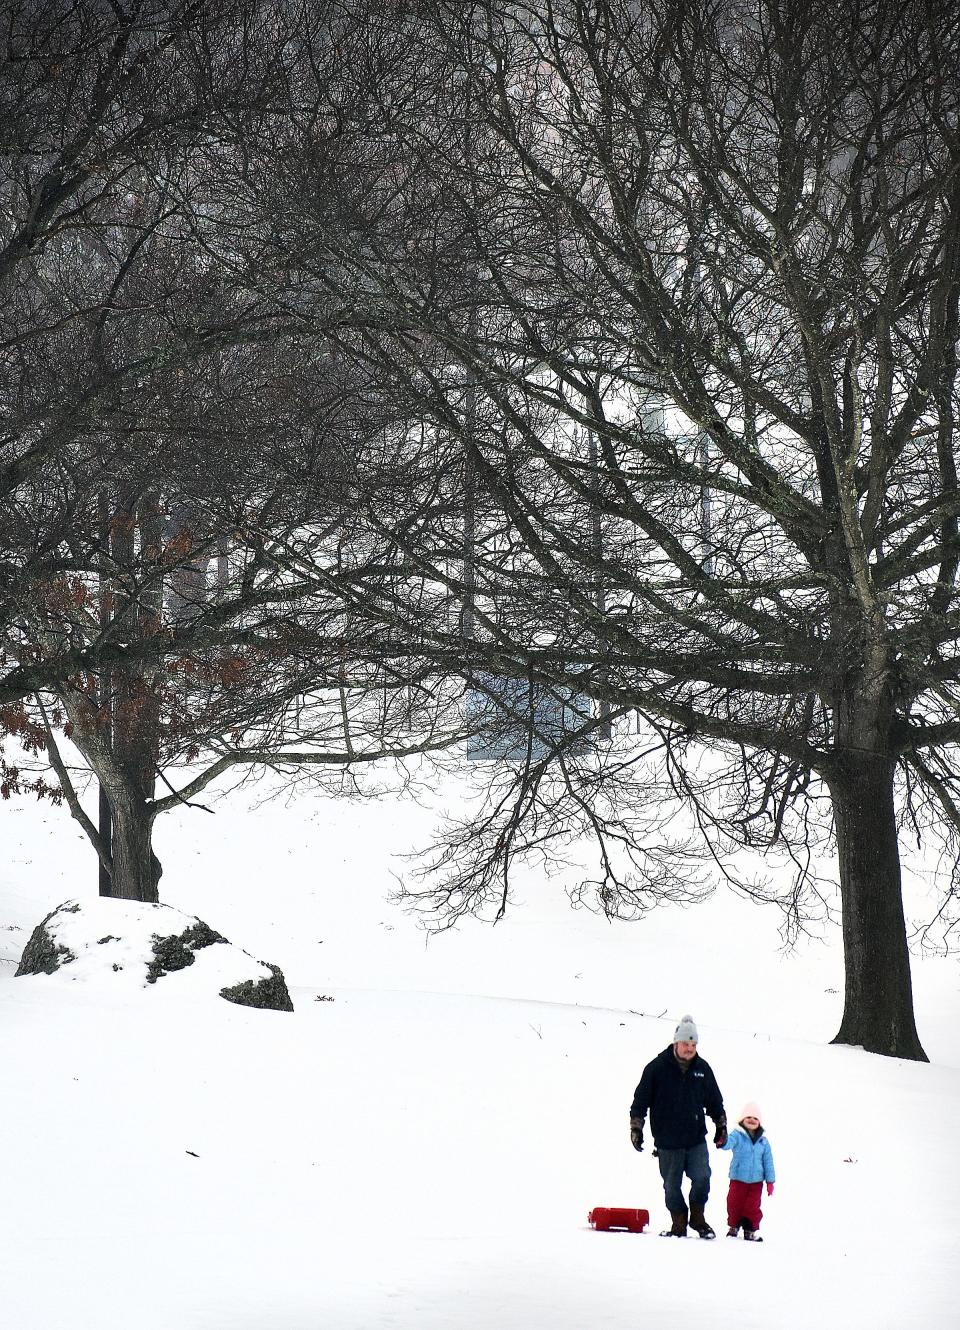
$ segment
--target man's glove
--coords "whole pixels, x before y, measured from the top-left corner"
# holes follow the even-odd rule
[[[725,1115],[721,1115],[715,1122],[716,1129],[714,1139],[714,1143],[717,1148],[722,1148],[726,1143],[728,1138],[727,1125],[727,1121]]]
[[[766,1187],[766,1191],[768,1196],[772,1196],[774,1192],[774,1182],[767,1182]]]
[[[634,1149],[640,1152],[643,1150],[643,1119],[637,1118],[630,1118],[630,1139]]]

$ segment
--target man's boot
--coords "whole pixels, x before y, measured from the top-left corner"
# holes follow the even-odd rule
[[[700,1237],[706,1239],[713,1239],[716,1235],[713,1229],[706,1220],[703,1208],[691,1205],[689,1219],[690,1227],[699,1234]]]
[[[669,1236],[685,1238],[687,1235],[687,1222],[688,1218],[687,1211],[685,1208],[681,1211],[671,1212],[672,1226],[670,1229],[662,1232],[660,1236]]]

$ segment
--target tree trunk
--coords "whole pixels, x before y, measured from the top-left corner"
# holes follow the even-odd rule
[[[120,680],[113,736],[113,754],[117,779],[108,791],[112,810],[112,896],[124,899],[158,902],[158,884],[162,868],[152,849],[152,832],[154,817],[149,806],[155,791],[155,775],[157,764],[158,704],[155,691],[142,678]]]
[[[159,754],[160,702],[153,671],[141,674],[120,673],[116,679],[112,722],[112,755],[119,778],[109,791],[112,810],[112,895],[122,899],[157,903],[161,866],[152,849],[153,816],[149,807],[154,795]],[[115,523],[114,540],[116,565],[141,575],[154,569],[160,556],[162,528],[156,496],[149,491],[134,500],[127,496],[121,510],[126,520]],[[137,639],[145,640],[157,632],[162,608],[162,579],[156,576],[151,586],[142,587],[137,595],[134,622]],[[139,533],[139,551],[134,547]]]
[[[100,552],[99,566],[98,619],[101,631],[105,633],[110,624],[113,589],[110,574],[110,530],[112,507],[109,490],[101,488],[98,493],[97,507],[98,517],[98,537]],[[112,742],[110,715],[112,704],[112,683],[110,669],[103,669],[100,673],[97,688],[97,698],[101,715],[104,719],[101,726],[101,733],[109,750]],[[112,813],[108,796],[102,782],[98,782],[98,832],[109,857],[111,851],[112,825]],[[100,896],[109,897],[113,894],[111,873],[101,859],[98,863],[98,890]]]
[[[112,812],[108,795],[102,784],[98,782],[98,832],[108,855],[112,855]],[[98,863],[98,888],[100,896],[109,897],[113,895],[113,890],[111,873],[101,859]]]
[[[112,897],[154,903],[159,901],[158,886],[162,868],[152,849],[152,832],[153,818],[142,801],[127,794],[118,795],[114,792],[112,800]]]
[[[903,910],[899,851],[894,794],[894,761],[889,755],[849,749],[830,781],[838,847],[845,968],[845,1002],[841,1027],[833,1042],[861,1047],[871,1052],[913,1060],[927,1060],[916,1030],[913,1007],[911,976]]]

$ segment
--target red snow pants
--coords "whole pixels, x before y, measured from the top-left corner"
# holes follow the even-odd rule
[[[727,1213],[729,1226],[735,1228],[742,1224],[745,1230],[758,1230],[762,1219],[761,1200],[763,1182],[749,1183],[730,1179],[727,1200]]]

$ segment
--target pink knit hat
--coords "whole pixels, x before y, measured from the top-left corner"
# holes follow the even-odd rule
[[[747,1117],[755,1117],[758,1121],[762,1123],[762,1118],[759,1106],[756,1102],[748,1101],[742,1108],[738,1121],[741,1122]]]

